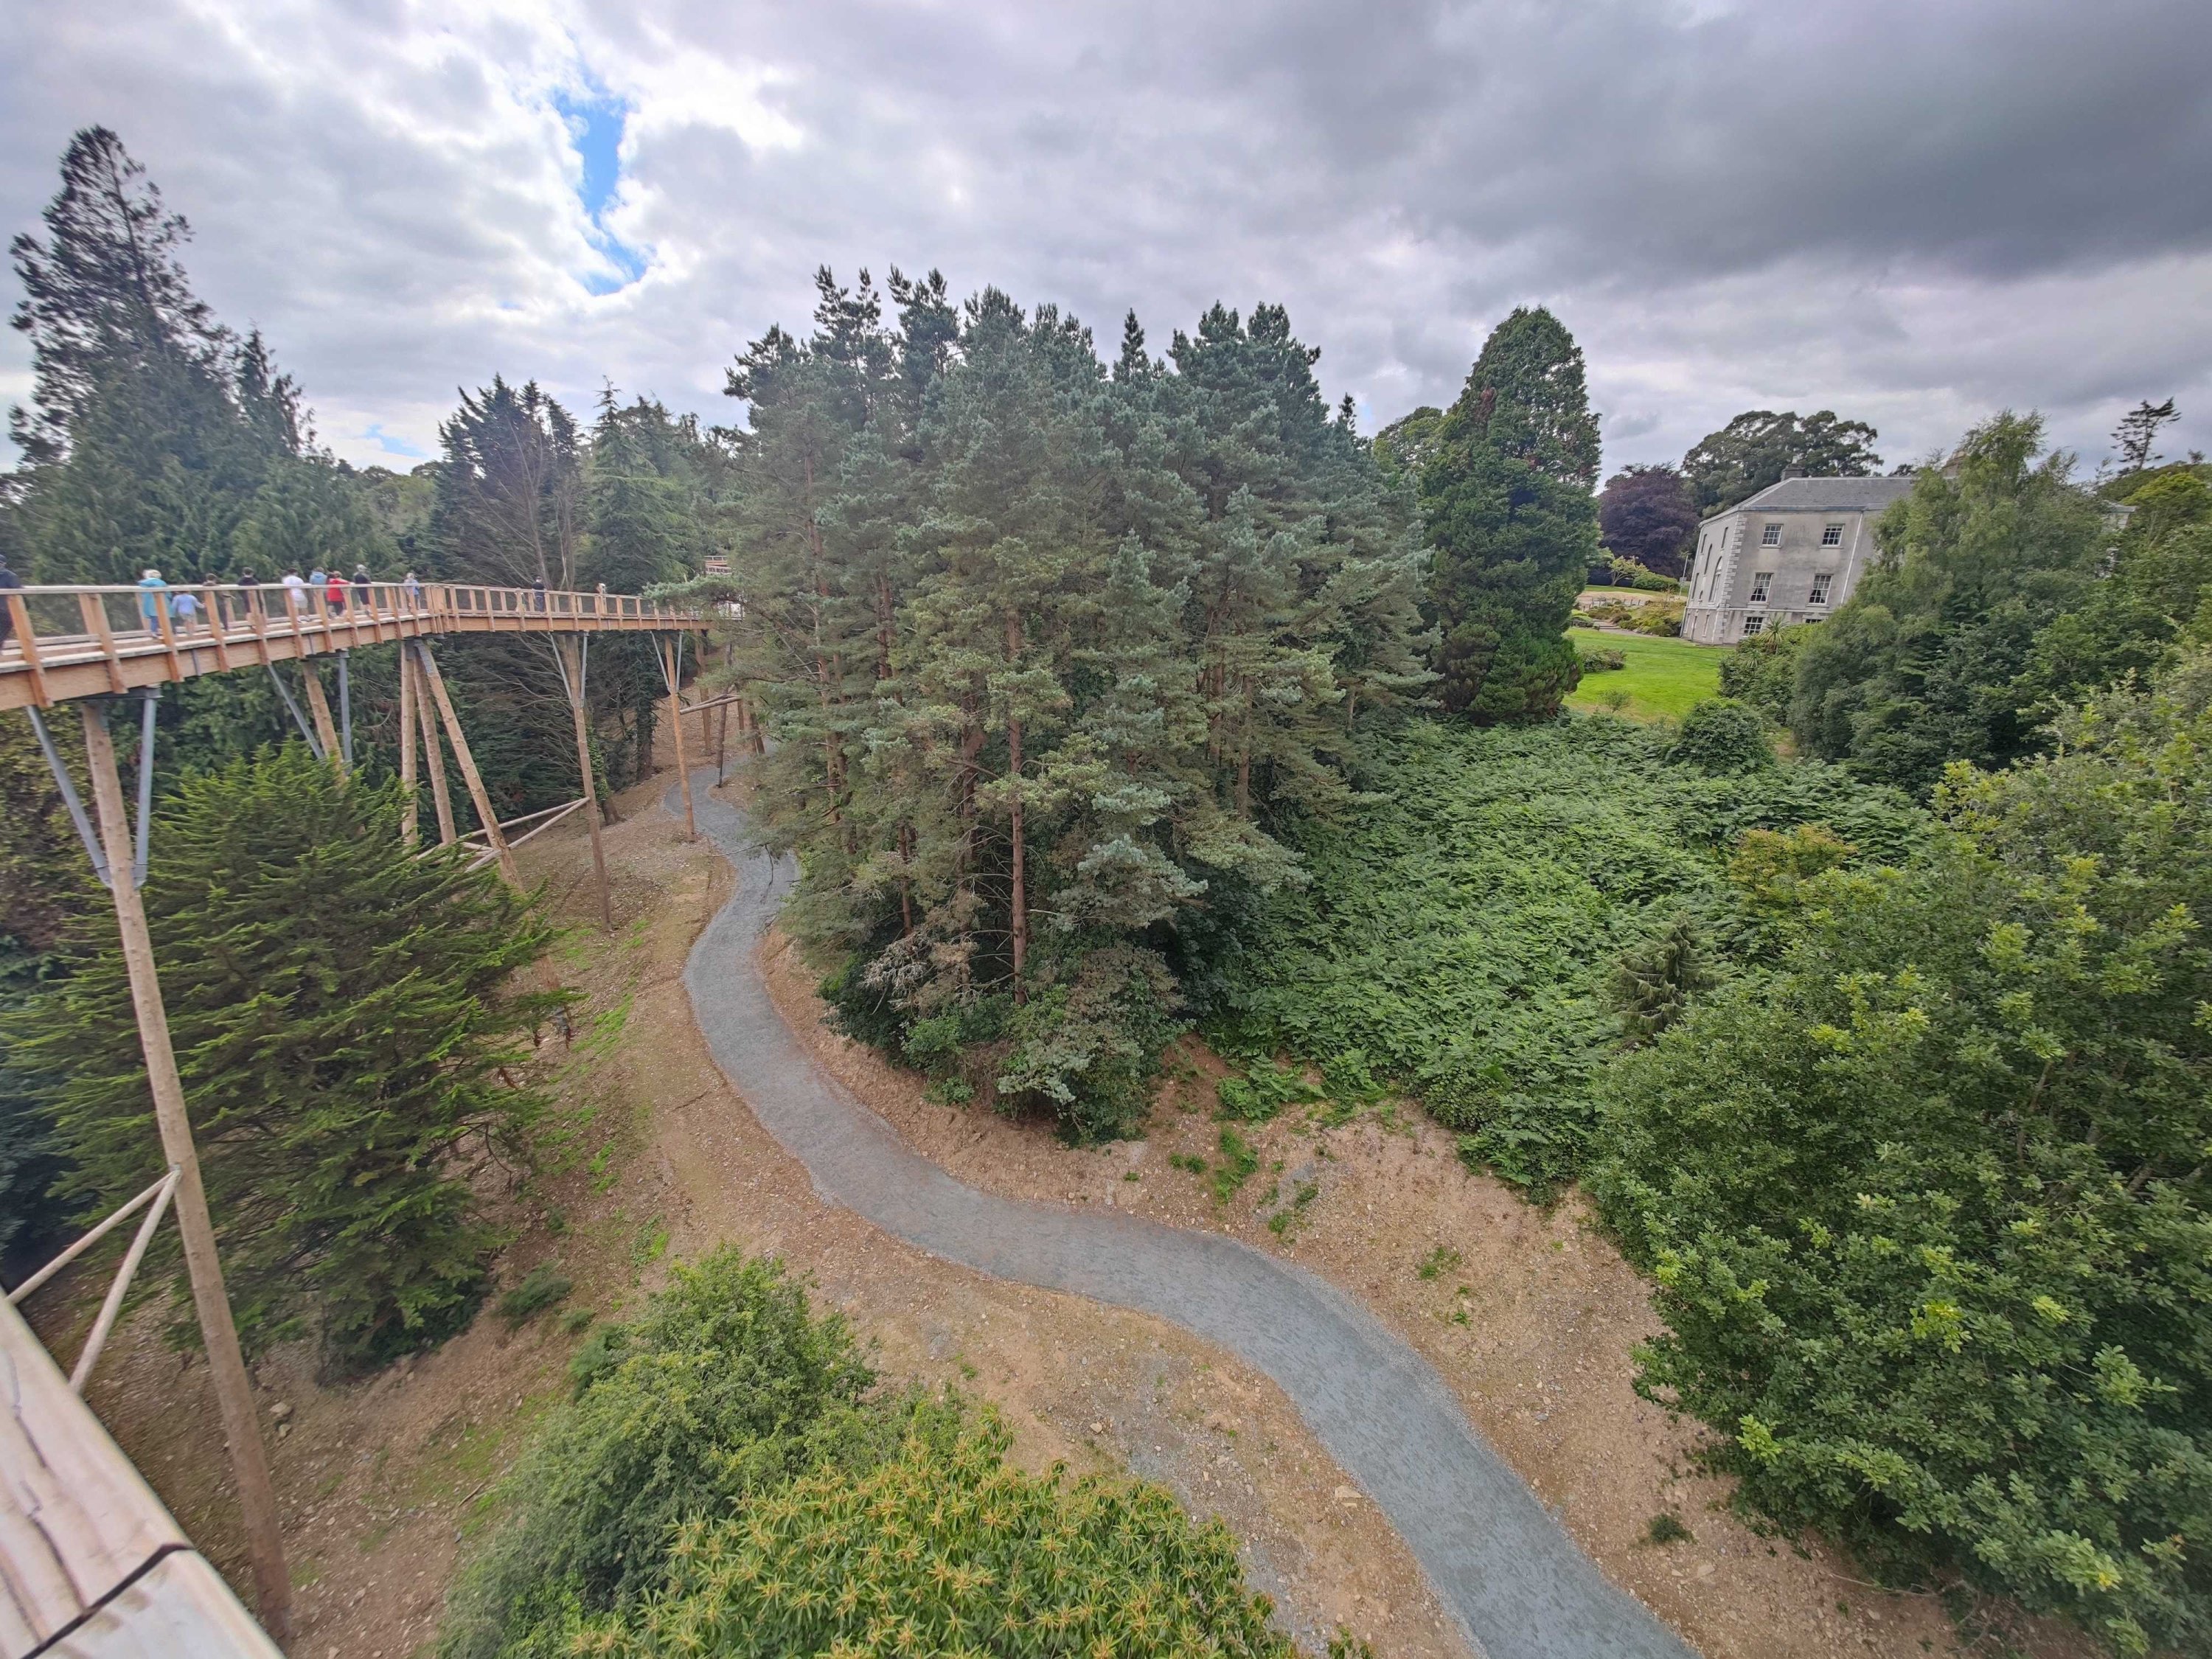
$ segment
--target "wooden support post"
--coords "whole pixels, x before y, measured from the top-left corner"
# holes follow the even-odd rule
[[[595,770],[591,756],[585,684],[586,652],[576,635],[556,641],[554,648],[565,659],[564,680],[571,704],[583,795],[586,804],[585,811],[604,927],[612,932],[611,892],[602,844],[600,813],[596,795]]]
[[[672,641],[663,641],[662,653],[667,682],[675,753],[684,801],[686,838],[696,842],[697,836],[691,783],[682,727],[683,709],[680,694],[680,668]]]
[[[421,667],[435,702],[487,841],[496,854],[502,877],[519,891],[523,886],[518,866],[494,811],[440,672],[426,641],[417,641]]]
[[[726,748],[729,704],[725,701],[716,709],[717,720],[715,743],[717,778],[718,785],[722,781],[726,770]]]
[[[326,697],[313,663],[302,661],[301,670],[309,709],[325,756],[336,765],[341,775],[344,775],[345,764]]]
[[[262,1623],[281,1645],[291,1634],[291,1592],[276,1501],[231,1309],[227,1297],[143,906],[131,877],[134,851],[112,743],[100,710],[89,701],[81,706],[88,763],[106,854],[112,877],[112,896],[160,1136],[167,1159],[180,1171],[174,1203],[191,1288],[244,1516]]]
[[[457,838],[443,755],[427,679],[418,660],[411,659],[416,646],[411,642],[402,646],[409,662],[415,685],[414,707],[419,725],[441,835],[441,845],[451,845]]]
[[[418,744],[416,707],[416,672],[408,645],[403,641],[398,648],[399,687],[398,715],[400,745],[399,775],[403,791],[402,841],[410,850],[419,843],[418,764]]]

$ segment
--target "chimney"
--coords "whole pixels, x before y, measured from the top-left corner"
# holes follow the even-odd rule
[[[1781,476],[1784,480],[1804,477],[1808,476],[1806,469],[1801,465],[1790,465],[1784,467]]]

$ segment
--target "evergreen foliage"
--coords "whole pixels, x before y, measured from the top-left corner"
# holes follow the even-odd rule
[[[1865,422],[1842,419],[1828,410],[1802,417],[1793,411],[1749,410],[1736,416],[1722,428],[1705,436],[1686,454],[1681,471],[1698,517],[1705,517],[1735,505],[1780,481],[1788,469],[1796,468],[1812,477],[1863,477],[1878,471],[1882,461],[1872,448],[1878,432]]]
[[[1903,868],[1834,871],[1797,884],[1779,967],[1718,989],[1603,1085],[1613,1150],[1591,1183],[1633,1258],[1655,1273],[1669,1332],[1644,1352],[1642,1387],[1692,1412],[1727,1436],[1717,1461],[1742,1478],[1744,1499],[1790,1524],[1823,1527],[1899,1577],[1954,1576],[2075,1617],[2124,1652],[2200,1650],[2212,1633],[2212,1358],[2203,1339],[2212,1237],[2206,1190],[2212,960],[2203,931],[2212,902],[2204,746],[2212,734],[2212,664],[2198,654],[2156,689],[2109,692],[2060,720],[2060,751],[1994,775],[1954,766],[1936,799],[1947,829]]]
[[[955,1398],[872,1395],[873,1377],[842,1318],[811,1316],[803,1291],[776,1264],[725,1250],[676,1274],[635,1326],[611,1326],[578,1357],[576,1396],[500,1487],[501,1525],[455,1586],[440,1650],[443,1659],[547,1659],[570,1653],[809,1655],[884,1650],[1006,1656],[1121,1652],[1289,1656],[1294,1650],[1269,1627],[1270,1605],[1245,1589],[1233,1541],[1218,1522],[1195,1528],[1163,1489],[1127,1480],[1029,1476],[1004,1463],[1010,1437],[991,1419],[975,1425]]]
[[[538,1097],[502,1079],[521,1033],[548,1011],[548,995],[507,994],[504,981],[541,952],[550,934],[536,912],[457,849],[415,858],[401,853],[397,788],[349,784],[295,745],[188,780],[157,815],[143,902],[240,1335],[254,1348],[314,1328],[340,1365],[373,1364],[450,1334],[475,1307],[494,1235],[477,1212],[459,1159],[510,1142],[538,1110]],[[58,1136],[76,1164],[64,1189],[102,1213],[150,1182],[162,1166],[120,948],[103,915],[77,925],[68,975],[43,988],[9,1024],[10,1055],[50,1075]],[[149,1271],[181,1281],[172,1234],[162,1235]]]
[[[1698,703],[1685,714],[1668,748],[1669,759],[1714,774],[1741,772],[1772,766],[1775,757],[1757,712],[1730,697],[1717,696]]]
[[[1278,893],[1249,928],[1234,967],[1231,1007],[1211,1034],[1237,1053],[1284,1048],[1326,1066],[1352,1054],[1469,1138],[1469,1154],[1542,1194],[1575,1178],[1592,1149],[1597,1082],[1621,1035],[1612,986],[1617,963],[1663,939],[1687,912],[1711,933],[1716,972],[1746,917],[1729,882],[1727,862],[1747,832],[1825,823],[1872,859],[1900,858],[1919,834],[1920,816],[1893,792],[1861,787],[1834,767],[1805,763],[1715,775],[1668,762],[1665,732],[1595,718],[1529,730],[1477,732],[1427,720],[1374,746],[1369,775],[1386,788],[1336,824],[1312,824],[1297,841],[1312,877],[1306,887]]]
[[[1442,633],[1437,659],[1443,706],[1482,724],[1541,720],[1553,717],[1579,678],[1577,656],[1564,631],[1598,549],[1595,488],[1599,459],[1597,422],[1588,408],[1582,354],[1567,331],[1547,310],[1521,308],[1498,326],[1479,356],[1460,398],[1437,424],[1419,474],[1419,495],[1434,552],[1432,601]]]
[[[1343,411],[1332,415],[1280,308],[1212,309],[1157,361],[1133,317],[1109,377],[1083,326],[1046,306],[1030,314],[994,289],[953,307],[940,277],[890,279],[896,326],[866,274],[849,290],[823,270],[812,336],[772,330],[739,357],[728,388],[749,404],[749,428],[737,437],[738,550],[726,592],[744,602],[730,631],[731,673],[777,742],[756,760],[756,820],[804,871],[784,923],[836,968],[830,987],[848,1026],[1006,1108],[1044,1107],[1079,1139],[1122,1132],[1141,1114],[1156,1056],[1237,904],[1297,878],[1276,824],[1347,805],[1346,769],[1364,726],[1420,695],[1418,552],[1406,493],[1386,482]]]

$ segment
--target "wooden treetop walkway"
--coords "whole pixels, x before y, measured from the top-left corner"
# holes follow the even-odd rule
[[[680,632],[708,627],[709,613],[628,595],[453,583],[380,581],[345,586],[343,605],[332,605],[324,590],[282,584],[29,586],[0,592],[13,626],[0,649],[0,709],[36,707],[415,637],[477,633]]]

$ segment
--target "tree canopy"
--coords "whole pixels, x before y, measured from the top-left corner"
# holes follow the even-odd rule
[[[1657,574],[1679,578],[1685,574],[1687,554],[1696,538],[1700,518],[1694,501],[1680,472],[1670,465],[1632,466],[1607,480],[1599,497],[1599,520],[1602,543],[1612,554],[1631,560]]]
[[[1792,466],[1814,477],[1859,477],[1875,472],[1882,462],[1872,447],[1879,434],[1870,424],[1838,417],[1832,410],[1820,410],[1809,416],[1760,410],[1746,411],[1699,441],[1686,455],[1680,470],[1700,518],[1723,510],[1779,481]]]
[[[944,1087],[1054,1109],[1073,1133],[1112,1133],[1129,1121],[1224,911],[1297,875],[1271,823],[1340,808],[1362,725],[1421,696],[1419,553],[1410,503],[1321,392],[1279,307],[1212,308],[1156,360],[1132,318],[1110,376],[1076,320],[988,289],[955,308],[940,278],[890,277],[895,325],[866,272],[850,290],[823,271],[812,335],[772,330],[742,354],[729,381],[750,413],[737,446],[741,525],[728,590],[744,603],[731,633],[732,672],[779,742],[757,761],[757,817],[805,871],[786,923],[844,966],[832,984],[850,1024],[945,1073]]]
[[[1482,723],[1541,720],[1552,717],[1578,680],[1577,653],[1564,635],[1567,621],[1598,548],[1597,508],[1592,496],[1599,466],[1598,426],[1588,405],[1582,351],[1547,310],[1517,308],[1486,340],[1459,398],[1437,424],[1419,475],[1419,496],[1434,557],[1431,596],[1441,633],[1437,658],[1439,699],[1447,709]]]

